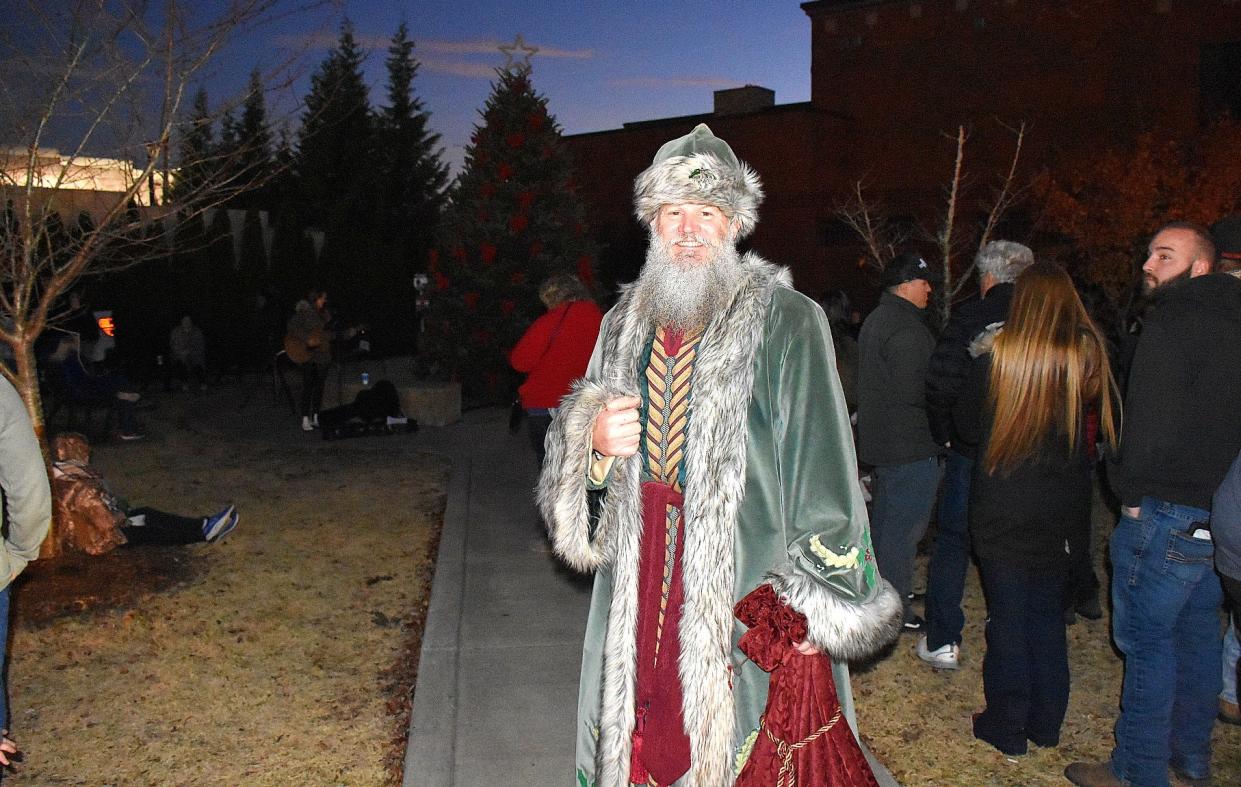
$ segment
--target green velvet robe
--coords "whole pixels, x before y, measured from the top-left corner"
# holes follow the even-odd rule
[[[678,783],[706,787],[731,784],[752,744],[766,700],[768,675],[744,658],[735,645],[745,628],[731,616],[734,603],[766,581],[809,620],[809,641],[834,656],[838,693],[850,724],[856,730],[846,660],[864,659],[896,637],[902,608],[892,587],[878,576],[871,551],[866,512],[858,484],[852,433],[833,359],[833,347],[825,316],[815,304],[790,288],[787,273],[750,254],[743,258],[748,277],[726,310],[710,322],[699,347],[691,391],[691,415],[686,447],[684,581],[680,668],[686,730],[691,742],[691,771]],[[586,377],[565,400],[551,428],[537,497],[558,554],[576,569],[597,571],[584,648],[578,712],[577,783],[613,787],[627,784],[632,726],[638,540],[641,530],[639,460],[619,460],[612,469],[598,521],[592,520],[586,482],[592,420],[607,399],[637,393],[641,366],[654,329],[635,290],[629,289],[606,318]]]

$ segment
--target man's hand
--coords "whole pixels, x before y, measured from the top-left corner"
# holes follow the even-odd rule
[[[796,645],[795,648],[801,655],[812,656],[822,653],[806,639]]]
[[[10,759],[20,761],[21,757],[15,743],[7,737],[7,732],[0,734],[0,765],[7,766],[11,764]]]
[[[609,400],[596,417],[592,432],[592,449],[604,456],[628,457],[637,453],[641,429],[637,407],[641,406],[641,398],[634,396],[624,396]]]

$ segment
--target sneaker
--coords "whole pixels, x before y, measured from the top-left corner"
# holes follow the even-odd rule
[[[133,432],[119,432],[117,436],[120,440],[129,442],[130,441],[137,441],[145,438],[145,434],[135,431]]]
[[[301,426],[302,431],[307,432],[313,431],[314,427],[309,416],[303,416]]]
[[[230,504],[226,508],[214,515],[205,519],[202,528],[204,539],[209,542],[216,540],[231,531],[237,524],[237,516],[234,505]]]
[[[320,426],[319,419],[319,415],[316,411],[313,415],[311,419],[311,424],[313,428],[319,428]]]
[[[128,402],[137,403],[141,398],[141,394],[134,392],[120,391],[115,394],[117,399]]]
[[[916,616],[912,619],[904,622],[902,628],[902,633],[919,633],[924,631],[926,627],[926,621],[920,616]]]
[[[937,669],[954,670],[959,669],[959,645],[955,643],[950,643],[933,650],[928,649],[928,636],[924,635],[919,638],[916,648],[917,657]]]

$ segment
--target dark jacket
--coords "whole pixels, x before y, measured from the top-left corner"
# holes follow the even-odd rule
[[[1209,510],[1213,495],[1241,447],[1241,408],[1236,405],[1241,386],[1241,281],[1227,275],[1211,274],[1174,284],[1159,292],[1151,313],[1145,319],[1129,375],[1119,453],[1109,468],[1109,479],[1124,505],[1138,505],[1144,496]]]
[[[927,408],[931,432],[936,443],[943,445],[951,441],[955,449],[960,440],[952,416],[952,411],[962,386],[970,372],[972,360],[968,350],[968,345],[990,325],[1004,321],[1008,314],[1014,290],[1013,283],[1000,283],[992,286],[983,297],[969,300],[957,306],[932,355],[928,367],[926,385]]]
[[[926,370],[935,342],[925,320],[925,312],[901,297],[885,292],[881,297],[879,305],[864,321],[859,338],[858,439],[859,456],[863,462],[878,466],[902,464],[937,455],[942,449],[932,439],[927,417],[925,390]]]
[[[975,462],[968,505],[971,542],[980,560],[1009,564],[1041,572],[1067,572],[1066,541],[1070,541],[1073,528],[1088,528],[1092,488],[1090,466],[1083,429],[1072,451],[1063,433],[1048,436],[1040,450],[1007,473],[986,474],[981,461]],[[955,411],[964,446],[977,446],[979,459],[990,438],[993,414],[986,403],[991,355],[987,353],[972,361],[971,371],[962,386]]]

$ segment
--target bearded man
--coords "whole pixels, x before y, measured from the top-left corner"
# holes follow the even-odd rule
[[[846,661],[870,656],[896,637],[901,623],[901,599],[875,570],[849,423],[825,315],[813,302],[791,289],[789,273],[750,253],[739,255],[734,244],[754,230],[763,193],[758,176],[703,124],[689,134],[665,144],[635,183],[635,212],[652,236],[645,266],[604,320],[587,375],[563,401],[546,439],[547,456],[538,486],[538,501],[557,553],[575,569],[597,572],[583,655],[577,730],[577,783],[611,787],[631,784],[732,785],[759,736],[769,677],[736,648],[745,628],[732,618],[735,603],[768,582],[792,614],[804,614],[807,634],[796,650],[829,653],[843,717],[856,734]]]

